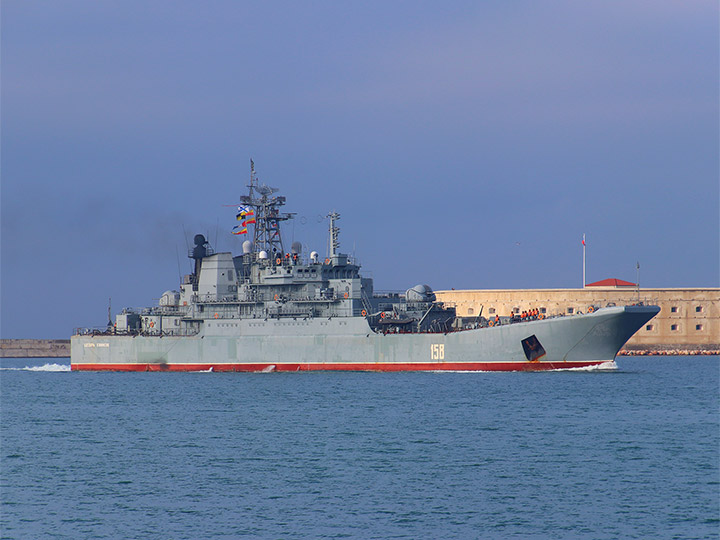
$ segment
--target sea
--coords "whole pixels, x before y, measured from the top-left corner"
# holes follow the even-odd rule
[[[716,538],[720,535],[720,357],[619,357],[615,369],[519,373],[102,373],[70,372],[68,359],[3,359],[0,363],[0,536],[4,539],[344,539],[438,539],[519,538],[523,539]]]

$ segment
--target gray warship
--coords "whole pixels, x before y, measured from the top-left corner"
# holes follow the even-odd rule
[[[583,368],[612,362],[622,346],[643,325],[659,312],[659,307],[648,305],[616,306],[589,306],[588,313],[566,316],[533,315],[523,318],[457,318],[454,307],[439,302],[429,285],[416,285],[401,293],[376,293],[372,278],[363,277],[355,258],[340,252],[338,213],[329,212],[329,249],[325,259],[314,251],[306,255],[297,241],[286,250],[280,226],[295,215],[281,211],[287,200],[275,189],[259,183],[252,163],[248,194],[239,198],[237,234],[246,234],[252,224],[253,240],[244,241],[241,255],[214,251],[203,234],[196,235],[187,256],[193,261],[193,272],[184,276],[178,290],[165,291],[156,306],[140,309],[124,309],[104,330],[77,329],[71,339],[71,369],[78,371],[223,371],[254,372],[329,370],[380,371],[526,371]]]

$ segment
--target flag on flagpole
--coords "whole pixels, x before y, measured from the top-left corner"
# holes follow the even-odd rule
[[[582,245],[584,246],[586,245],[585,238],[585,234],[583,234],[582,241]]]

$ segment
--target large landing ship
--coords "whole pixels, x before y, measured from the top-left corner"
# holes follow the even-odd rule
[[[281,224],[294,216],[280,211],[286,198],[276,195],[277,189],[259,184],[252,165],[248,195],[241,197],[235,234],[246,234],[252,224],[254,239],[243,242],[243,254],[215,253],[203,235],[197,234],[188,255],[194,262],[194,271],[183,278],[178,291],[165,291],[158,305],[141,309],[125,309],[103,330],[78,329],[71,340],[71,370],[154,371],[298,371],[323,370],[392,371],[449,370],[499,371],[551,370],[596,366],[613,360],[626,341],[660,310],[657,306],[589,306],[588,313],[557,317],[535,314],[522,318],[457,318],[454,307],[437,302],[431,287],[417,284],[403,293],[375,293],[372,279],[363,277],[355,259],[339,251],[338,213],[329,213],[329,253],[323,259],[314,251],[306,257],[297,241],[287,251],[281,235]]]

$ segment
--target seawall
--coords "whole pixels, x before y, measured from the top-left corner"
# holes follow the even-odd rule
[[[70,339],[58,340],[28,339],[0,339],[0,358],[46,357],[70,357]]]

